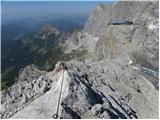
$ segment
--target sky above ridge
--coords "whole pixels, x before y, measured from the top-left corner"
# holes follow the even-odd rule
[[[29,18],[35,17],[52,16],[68,16],[85,15],[89,15],[96,5],[97,4],[102,4],[100,3],[109,4],[113,3],[110,1],[4,1],[4,0],[1,2],[2,8],[1,6],[2,12],[2,19],[7,20],[17,19],[26,18],[31,17]]]

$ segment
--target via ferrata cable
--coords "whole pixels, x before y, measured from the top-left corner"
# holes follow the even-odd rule
[[[58,114],[59,110],[60,102],[62,91],[63,84],[64,74],[64,69],[63,72],[62,78],[60,91],[59,96],[58,102],[57,109],[56,113],[53,115],[53,118],[56,119],[58,118]]]

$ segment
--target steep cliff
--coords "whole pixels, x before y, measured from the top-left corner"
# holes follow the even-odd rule
[[[61,44],[64,54],[69,55],[67,54],[73,55],[72,60],[59,62],[55,65],[54,71],[49,72],[41,71],[34,67],[30,67],[26,68],[19,73],[18,82],[14,85],[1,93],[2,99],[1,101],[2,105],[1,118],[68,118],[70,119],[75,118],[104,118],[108,119],[115,118],[113,119],[124,118],[158,118],[159,114],[158,106],[159,102],[158,100],[159,94],[159,66],[158,62],[159,58],[159,38],[158,31],[159,33],[158,12],[159,8],[157,1],[151,2],[128,2],[125,1],[121,2],[117,2],[111,5],[98,5],[92,13],[85,25],[83,30],[74,32],[68,40]]]
[[[159,9],[158,1],[126,1],[124,2],[116,2],[110,5],[103,5],[105,4],[98,5],[92,13],[87,22],[85,23],[84,30],[85,31],[93,35],[98,36],[102,35],[103,32],[104,34],[104,29],[107,29],[108,25],[109,22],[113,20],[129,20],[136,24],[142,25],[149,24],[150,21],[153,20],[158,17],[158,7]]]
[[[77,37],[71,38],[67,41],[70,44],[68,50],[79,50],[82,48],[87,50],[89,54],[84,61],[97,61],[109,59],[118,61],[127,64],[132,62],[133,67],[139,69],[142,73],[146,77],[155,85],[156,89],[158,89],[158,83],[159,79],[158,76],[158,72],[159,64],[158,66],[159,56],[159,34],[158,36],[159,29],[158,2],[154,1],[148,2],[141,1],[143,2],[118,2],[111,5],[98,5],[89,18],[84,27],[84,29],[81,34],[77,34]],[[128,20],[133,24],[127,24]]]

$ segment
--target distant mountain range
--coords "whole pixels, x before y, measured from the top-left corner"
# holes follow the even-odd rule
[[[40,29],[43,24],[47,23],[54,26],[58,29],[63,32],[70,32],[75,30],[76,29],[81,29],[83,27],[84,23],[85,22],[87,17],[85,16],[77,16],[73,17],[52,17],[44,19],[38,18],[33,18],[23,19],[7,21],[7,22],[2,20],[2,42],[10,41],[15,40],[22,39],[20,38],[27,37]]]

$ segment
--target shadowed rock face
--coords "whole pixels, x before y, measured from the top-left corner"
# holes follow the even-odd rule
[[[40,71],[33,67],[27,67],[19,73],[18,83],[6,90],[2,91],[2,118],[52,118],[56,112],[57,108],[59,95],[62,81],[63,81],[62,93],[60,99],[60,106],[58,114],[58,118],[70,119],[91,118],[121,119],[138,118],[158,118],[158,108],[159,82],[158,71],[159,67],[158,63],[159,57],[158,55],[159,51],[159,40],[158,31],[159,31],[157,10],[158,12],[158,2],[120,2],[110,5],[98,5],[93,12],[86,23],[83,30],[74,32],[72,36],[62,45],[65,54],[75,51],[87,50],[85,54],[81,55],[81,62],[77,60],[72,60],[64,62],[57,62],[53,71],[49,72]],[[109,22],[117,19],[133,21],[133,24],[108,25]],[[34,96],[35,100],[31,100]],[[24,85],[25,90],[22,89]],[[21,99],[25,97],[28,99]]]

